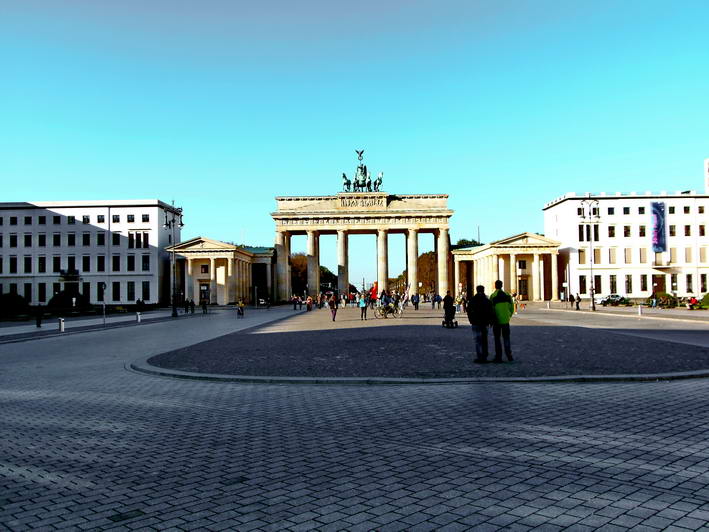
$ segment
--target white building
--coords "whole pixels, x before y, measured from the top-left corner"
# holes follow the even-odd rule
[[[648,298],[653,291],[672,293],[680,297],[706,293],[709,271],[709,237],[707,233],[709,222],[709,165],[707,165],[706,188],[704,194],[694,191],[650,193],[610,194],[605,193],[580,195],[569,193],[546,204],[543,210],[545,236],[561,242],[559,249],[559,278],[562,297],[566,300],[570,294],[590,297],[592,286],[597,296],[614,293],[637,299]],[[664,208],[664,223],[653,212],[653,204],[658,204],[659,213]]]
[[[62,290],[74,290],[88,295],[92,304],[104,302],[109,305],[133,304],[139,298],[148,304],[161,302],[167,304],[170,300],[170,256],[164,249],[172,243],[181,239],[179,223],[173,228],[165,228],[166,214],[171,219],[177,212],[175,208],[157,199],[126,201],[84,201],[0,203],[0,293],[14,292],[24,296],[31,305],[46,304],[54,294]]]

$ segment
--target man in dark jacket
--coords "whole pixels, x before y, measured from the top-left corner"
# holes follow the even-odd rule
[[[476,294],[472,298],[468,300],[466,309],[470,323],[472,327],[475,339],[476,358],[474,360],[475,363],[486,363],[488,355],[488,327],[492,323],[493,309],[492,304],[486,296],[484,292],[484,286],[480,285],[476,287]]]
[[[447,324],[451,324],[453,322],[455,314],[455,307],[454,300],[449,291],[447,291],[446,295],[443,299],[443,304],[445,320]]]

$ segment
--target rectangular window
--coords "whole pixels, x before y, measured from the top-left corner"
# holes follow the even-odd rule
[[[105,246],[105,232],[100,232],[96,234],[96,245],[99,246]]]
[[[630,213],[630,208],[628,207],[623,207],[623,214],[625,215],[629,215]]]
[[[119,281],[115,281],[113,282],[112,283],[112,300],[116,302],[120,301],[121,297],[120,290],[120,283]]]
[[[584,226],[582,225],[578,225],[578,240],[581,242],[585,241],[584,240]]]
[[[61,283],[58,283],[56,282],[52,284],[52,294],[54,295],[58,294],[61,290]]]
[[[74,256],[68,256],[67,259],[68,259],[67,270],[68,272],[73,273],[77,271],[76,268],[76,257]]]
[[[142,300],[145,302],[150,300],[150,281],[142,281]]]
[[[17,257],[13,256],[12,255],[9,259],[9,273],[14,274],[18,273],[17,272]]]
[[[638,209],[638,213],[641,215],[645,214],[645,207],[639,207]]]
[[[135,221],[135,216],[131,214],[130,214],[128,215],[127,216],[127,223],[134,223]]]
[[[46,225],[46,216],[39,216],[38,219],[38,224],[41,225]]]
[[[136,234],[135,232],[135,244],[136,248],[142,248],[143,246],[142,232],[137,232]]]
[[[3,258],[4,257],[0,256],[0,274],[3,273]],[[2,294],[2,283],[0,283],[0,294]]]
[[[645,248],[640,248],[640,263],[647,263],[647,249]]]
[[[601,262],[601,250],[597,248],[594,248],[593,253],[593,263],[596,264],[600,264]]]
[[[104,255],[101,255],[97,256],[97,266],[96,271],[99,272],[104,272],[105,270],[105,262],[106,257]]]
[[[89,224],[90,222],[90,217],[87,215],[83,215],[82,218],[82,223],[85,224]]]
[[[115,246],[120,246],[120,233],[112,233],[112,245]]]
[[[577,214],[578,216],[582,216],[584,215],[584,211],[583,207],[578,207],[577,210]]]
[[[149,214],[142,214],[142,222],[144,223],[148,223],[149,221]]]
[[[61,245],[61,234],[59,233],[54,233],[52,236],[53,246],[56,247],[60,247]]]
[[[670,248],[670,263],[676,263],[677,261],[677,255],[676,248]]]
[[[90,233],[86,232],[85,231],[82,235],[82,245],[85,246],[90,246]]]
[[[608,237],[610,238],[614,238],[615,236],[615,226],[608,226]]]
[[[46,265],[47,267],[46,261],[46,257],[44,256],[39,256],[38,259],[38,273],[46,273]]]
[[[641,225],[640,227],[639,225],[639,236],[641,237],[645,237],[646,235],[646,227],[645,225]]]
[[[593,240],[597,242],[599,241],[599,225],[594,225],[593,228]]]
[[[120,255],[113,255],[112,258],[112,271],[115,272],[119,272],[120,270]]]
[[[700,289],[701,293],[706,293],[707,291],[707,274],[700,274]]]
[[[32,257],[30,256],[25,256],[23,262],[23,272],[26,273],[32,273]]]
[[[640,276],[640,288],[642,292],[646,292],[648,289],[648,275],[644,274]]]
[[[684,214],[689,214],[690,212],[690,207],[688,206],[684,206],[683,209]]]
[[[127,258],[127,271],[131,272],[135,271],[135,256],[133,255],[128,255]]]
[[[112,214],[112,222],[115,223],[120,223],[120,215],[118,215],[114,214],[113,216]]]
[[[10,283],[9,288],[10,293],[13,294],[17,294],[17,284],[15,283]]]
[[[99,303],[104,301],[104,283],[100,282],[99,281],[96,285],[96,299]]]
[[[17,234],[10,234],[9,243],[10,241],[10,247],[12,248],[16,248],[18,245],[18,239]]]
[[[11,216],[10,219],[10,225],[17,225],[17,217],[15,216]]]
[[[82,289],[81,293],[87,296],[87,298],[90,298],[90,283],[88,282],[83,282],[82,285]]]
[[[105,216],[103,215],[97,215],[97,223],[105,223]]]
[[[632,281],[632,275],[625,275],[625,292],[627,296],[633,292]]]
[[[581,275],[580,277],[579,275],[579,292],[582,294],[587,294],[586,277],[585,275]]]
[[[686,274],[685,278],[686,284],[686,292],[690,294],[693,292],[693,275],[691,274]]]
[[[24,247],[32,247],[32,234],[25,234],[24,237]]]
[[[128,234],[128,249],[133,249],[135,244],[135,236],[132,232]]]
[[[38,234],[38,247],[46,247],[46,234],[42,233],[43,234]]]
[[[44,283],[38,283],[38,300],[41,304],[42,303],[46,302],[46,284]]]
[[[616,262],[616,249],[614,248],[609,248],[608,252],[609,252],[608,260],[609,264],[615,264]]]
[[[52,259],[52,272],[55,273],[59,273],[61,269],[61,257],[59,256],[53,256]]]
[[[582,249],[578,249],[578,258],[579,264],[586,264],[586,251]],[[203,265],[201,267],[202,269],[201,273],[208,273],[208,271],[203,270],[208,269],[208,265]]]
[[[87,255],[83,255],[85,256],[82,256],[82,272],[90,272],[91,268],[91,257]]]
[[[614,294],[617,293],[617,288],[616,275],[611,275],[609,276],[610,282],[610,293]]]
[[[56,215],[52,217],[54,226],[55,225],[59,225],[61,222],[61,216],[56,216]]]
[[[519,260],[518,263],[518,269],[522,270],[526,270],[527,266],[526,265],[526,260]],[[204,273],[206,272],[201,272]]]
[[[68,216],[67,219],[67,223],[71,225],[75,224],[75,216]]]
[[[608,215],[614,215],[614,211],[615,211],[614,207],[609,207],[607,211]]]
[[[688,265],[689,264],[692,262],[692,248],[690,247],[686,247],[685,250],[685,261]]]
[[[0,249],[3,245],[3,234],[0,234]]]
[[[699,251],[699,256],[701,264],[702,263],[706,263],[707,261],[707,248],[705,247],[701,247]]]
[[[150,255],[142,255],[142,271],[150,271]]]
[[[130,303],[131,302],[135,301],[136,297],[135,296],[135,282],[131,281],[127,281],[127,299]]]
[[[699,225],[699,236],[705,236],[705,225]]]
[[[668,209],[668,213],[670,214],[674,214],[675,212],[675,207],[673,206],[669,206]]]
[[[67,236],[67,246],[72,247],[76,245],[76,234],[74,233],[68,233]]]
[[[676,236],[676,226],[674,225],[670,225],[669,228],[669,236],[673,237]]]
[[[632,248],[625,248],[624,251],[624,263],[627,264],[631,264],[632,262]]]
[[[32,301],[32,284],[30,283],[24,283],[24,297],[28,303]]]
[[[594,275],[594,284],[593,288],[594,294],[599,294],[603,293],[601,280],[601,276],[599,275]]]
[[[32,223],[32,217],[30,216],[24,216],[24,225],[31,225]]]
[[[687,236],[691,236],[691,226],[689,225],[685,225],[684,228],[684,235]]]
[[[624,237],[626,237],[626,238],[631,236],[631,226],[626,225],[623,229]]]
[[[141,246],[145,249],[149,248],[149,233],[147,232],[143,232],[143,246]]]
[[[671,274],[671,289],[674,293],[675,292],[677,291],[678,283],[678,275],[676,274]]]
[[[704,206],[698,206],[698,212],[699,214],[703,214],[705,212],[704,210]],[[1,222],[0,224],[1,226]]]

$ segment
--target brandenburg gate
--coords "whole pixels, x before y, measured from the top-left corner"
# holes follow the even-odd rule
[[[431,233],[435,235],[435,249],[437,256],[437,281],[436,292],[442,295],[449,289],[450,261],[449,220],[453,213],[447,206],[447,194],[426,194],[396,195],[378,191],[362,191],[358,192],[343,192],[329,196],[310,196],[276,197],[277,209],[272,215],[276,225],[275,249],[276,253],[276,293],[278,301],[291,298],[290,244],[292,235],[307,235],[307,281],[309,295],[316,295],[319,291],[319,237],[323,234],[336,234],[338,255],[338,288],[341,293],[349,289],[348,266],[348,236],[352,234],[377,234],[377,279],[379,292],[387,288],[389,274],[388,267],[388,234],[406,234],[407,283],[412,293],[418,289],[417,262],[418,254],[418,234]]]

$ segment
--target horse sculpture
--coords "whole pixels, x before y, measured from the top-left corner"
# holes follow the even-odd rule
[[[374,190],[375,192],[379,192],[383,181],[383,172],[379,172],[376,179],[374,181]]]
[[[351,182],[347,177],[345,173],[343,171],[342,175],[343,187],[343,191],[348,192],[350,192],[351,186]]]

